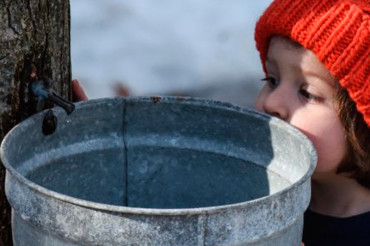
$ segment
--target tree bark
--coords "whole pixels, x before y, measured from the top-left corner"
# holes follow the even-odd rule
[[[51,86],[56,93],[67,99],[71,99],[70,83],[71,79],[70,50],[70,12],[68,0],[0,0],[0,115],[0,140],[2,140],[6,133],[15,125],[32,114],[36,113],[36,99],[30,94],[29,83],[31,73],[36,72],[38,79],[49,78],[54,81]],[[10,207],[5,197],[4,187],[5,171],[3,165],[0,165],[0,245],[12,245],[10,217]]]

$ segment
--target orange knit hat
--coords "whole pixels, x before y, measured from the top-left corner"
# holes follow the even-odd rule
[[[355,103],[358,111],[361,112],[367,125],[370,126],[370,15],[370,0],[275,0],[268,8],[260,18],[256,25],[255,36],[256,43],[260,56],[264,70],[266,73],[265,60],[270,38],[275,35],[279,35],[286,36],[297,42],[306,48],[312,50],[333,76],[337,78],[342,86],[346,88],[350,96]]]

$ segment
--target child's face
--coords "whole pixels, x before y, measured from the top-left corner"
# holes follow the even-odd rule
[[[313,142],[318,154],[318,164],[315,173],[332,173],[336,171],[338,166],[344,158],[346,154],[346,139],[344,130],[337,114],[334,96],[334,86],[336,82],[329,72],[324,66],[316,57],[314,53],[302,47],[296,47],[288,40],[278,37],[274,37],[270,43],[266,62],[266,66],[268,74],[265,85],[258,96],[256,103],[256,109],[280,118],[296,127],[306,134],[309,139]]]

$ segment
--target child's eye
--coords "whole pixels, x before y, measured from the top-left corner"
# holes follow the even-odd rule
[[[320,102],[324,99],[320,97],[313,94],[309,92],[305,89],[302,89],[299,91],[301,95],[302,95],[304,99],[310,102]]]
[[[266,81],[268,84],[270,88],[276,88],[278,86],[278,82],[277,79],[274,78],[270,76],[269,77],[263,78],[262,81]]]

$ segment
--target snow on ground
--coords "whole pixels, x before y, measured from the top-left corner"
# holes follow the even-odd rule
[[[161,94],[176,91],[203,91],[207,88],[235,87],[235,91],[245,87],[245,83],[253,88],[256,79],[262,77],[261,66],[255,46],[253,34],[255,23],[258,17],[267,6],[271,0],[251,1],[247,0],[112,0],[71,0],[71,24],[72,70],[73,78],[78,78],[91,98],[96,98],[113,96],[112,86],[117,83],[124,83],[134,95]],[[249,94],[256,92],[252,89]]]

